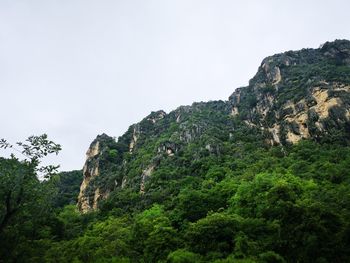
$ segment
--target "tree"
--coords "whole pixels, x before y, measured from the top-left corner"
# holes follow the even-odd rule
[[[188,244],[192,251],[196,253],[202,254],[207,254],[211,252],[220,253],[221,256],[225,256],[234,250],[234,238],[240,226],[240,218],[235,215],[230,215],[222,213],[214,213],[209,215],[206,217],[201,219],[194,223],[192,223],[186,233]]]
[[[184,249],[179,249],[175,251],[174,251],[169,254],[167,258],[167,262],[174,263],[190,263],[201,262],[201,258],[200,255],[186,250]]]
[[[0,198],[1,202],[0,207],[0,234],[1,234],[12,218],[23,208],[28,207],[28,203],[33,199],[37,190],[35,186],[39,183],[38,178],[38,173],[44,174],[44,178],[49,178],[52,174],[56,172],[59,167],[51,165],[43,166],[40,165],[43,158],[50,154],[57,154],[61,150],[61,146],[49,140],[46,134],[38,136],[31,136],[24,142],[15,143],[22,149],[18,149],[4,139],[0,139],[0,148],[5,149],[10,148],[16,150],[24,156],[24,159],[20,161],[13,153],[10,159],[1,158],[0,167]]]

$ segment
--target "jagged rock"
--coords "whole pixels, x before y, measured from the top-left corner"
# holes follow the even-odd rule
[[[164,118],[166,115],[166,113],[164,111],[160,110],[161,111],[153,112],[148,116],[147,120],[148,120],[153,123],[155,123],[160,120]]]
[[[105,134],[103,134],[98,136],[91,144],[86,154],[86,160],[83,169],[83,179],[78,197],[78,201],[77,205],[79,210],[83,213],[89,212],[89,211],[97,209],[97,204],[100,199],[104,199],[108,197],[108,192],[101,193],[99,188],[93,189],[93,197],[86,193],[87,190],[93,180],[100,175],[100,160],[104,145],[104,141],[114,139]]]
[[[140,135],[140,126],[136,124],[137,125],[134,125],[132,137],[131,141],[129,145],[129,152],[132,153],[136,145],[138,139]]]
[[[163,143],[158,147],[157,152],[160,153],[165,153],[169,156],[173,156],[179,149],[179,147],[176,143],[168,141]]]
[[[80,192],[78,198],[78,207],[80,211],[84,212],[88,212],[91,208],[89,200],[85,195],[85,191],[89,184],[92,178],[93,178],[99,175],[99,164],[96,157],[97,157],[100,152],[100,146],[99,148],[100,142],[98,141],[94,141],[90,146],[86,154],[86,161],[83,168],[83,177],[84,175],[83,181],[80,188]]]
[[[151,164],[145,169],[144,169],[141,175],[140,192],[142,194],[146,193],[145,192],[145,183],[149,177],[150,177],[156,166],[155,164]]]
[[[289,51],[282,54],[278,54],[264,59],[256,74],[247,87],[238,89],[228,98],[231,105],[231,116],[241,118],[244,123],[252,127],[258,127],[269,132],[271,136],[271,144],[278,144],[284,141],[294,143],[306,138],[312,138],[326,132],[325,125],[333,109],[339,108],[344,110],[344,116],[333,122],[337,125],[342,125],[343,119],[349,120],[349,97],[350,70],[345,68],[338,68],[344,71],[336,80],[331,77],[337,66],[350,65],[350,42],[346,40],[338,40],[333,42],[327,42],[318,49],[306,49],[294,52]],[[312,111],[314,121],[308,118]],[[313,129],[310,133],[310,123]],[[298,90],[293,86],[298,85]],[[294,95],[292,90],[296,91]]]

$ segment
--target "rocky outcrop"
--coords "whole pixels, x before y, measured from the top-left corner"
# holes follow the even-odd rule
[[[272,69],[269,62],[273,62],[273,60],[264,62],[263,63],[261,67],[263,69],[266,76],[266,79],[274,85],[278,84],[282,79],[281,74],[280,68],[277,66],[273,66]],[[286,59],[285,65],[289,65],[288,59],[287,61]]]
[[[158,147],[157,152],[160,153],[164,153],[168,155],[169,156],[174,156],[174,155],[179,149],[179,145],[176,144],[176,143],[168,141],[167,141],[165,142],[164,142]]]
[[[237,89],[228,99],[231,106],[231,116],[240,118],[246,124],[251,127],[258,127],[270,134],[269,144],[294,143],[307,138],[315,138],[322,134],[330,133],[331,128],[344,127],[345,123],[349,121],[350,64],[350,42],[345,40],[338,40],[333,42],[328,42],[317,49],[306,49],[294,52],[290,51],[272,56],[264,59],[256,74],[247,87]],[[334,118],[331,114],[339,116]]]
[[[150,177],[156,166],[156,165],[152,163],[153,164],[151,164],[144,169],[141,175],[140,192],[142,194],[146,193],[145,192],[145,184],[148,178]]]
[[[80,192],[78,198],[78,207],[80,211],[84,213],[89,211],[95,206],[94,204],[96,199],[96,203],[98,198],[99,197],[94,197],[94,201],[91,206],[91,204],[89,198],[86,194],[85,192],[91,180],[98,176],[99,176],[99,167],[98,156],[100,153],[100,142],[98,141],[94,141],[90,146],[86,154],[86,161],[83,168],[83,181],[80,187]],[[98,190],[96,190],[97,192],[98,194]]]
[[[132,136],[129,146],[129,151],[131,154],[136,146],[136,144],[140,134],[140,127],[137,123],[135,126],[134,124]]]
[[[110,140],[112,138],[105,134],[103,134],[98,136],[91,144],[86,154],[86,160],[83,169],[83,179],[78,197],[78,201],[77,205],[79,210],[84,213],[97,209],[98,201],[104,199],[108,197],[108,191],[102,192],[100,191],[99,187],[93,187],[91,190],[91,184],[96,178],[100,176],[100,162],[104,147],[105,147],[103,142],[107,139]]]
[[[166,113],[164,111],[160,110],[161,111],[153,112],[151,113],[147,119],[149,121],[153,123],[153,124],[164,118],[166,115]]]
[[[279,122],[285,122],[286,142],[295,143],[302,139],[306,139],[312,137],[312,133],[309,129],[310,121],[311,123],[313,118],[318,120],[313,123],[314,124],[319,133],[324,133],[326,128],[323,122],[329,118],[333,108],[339,107],[343,109],[347,112],[349,112],[349,105],[345,102],[344,102],[342,97],[338,91],[342,91],[344,93],[350,94],[350,86],[338,84],[333,84],[332,86],[326,87],[312,87],[311,94],[312,101],[307,102],[304,98],[294,103],[289,101],[282,106],[284,111],[286,114],[280,117]],[[281,126],[274,124],[274,127],[270,127],[268,128],[272,135],[273,141],[276,143],[280,143],[281,139],[280,137],[282,133]],[[350,120],[348,114],[344,115],[348,121]],[[263,117],[267,115],[262,113]],[[333,120],[337,122],[339,120]],[[332,98],[330,95],[332,93]]]

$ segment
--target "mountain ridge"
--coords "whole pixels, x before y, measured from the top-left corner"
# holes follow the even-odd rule
[[[225,143],[238,143],[236,134],[244,130],[254,130],[257,140],[266,145],[284,145],[293,144],[305,139],[311,139],[320,142],[334,136],[348,144],[350,127],[350,40],[336,40],[322,45],[317,49],[303,49],[299,51],[289,51],[264,58],[257,72],[246,87],[237,88],[226,101],[197,102],[189,106],[181,106],[167,114],[163,110],[152,112],[138,123],[131,125],[125,134],[119,137],[117,141],[104,134],[97,137],[92,143],[87,153],[87,159],[83,169],[84,179],[80,189],[78,204],[79,210],[84,213],[98,209],[98,201],[107,199],[112,191],[130,187],[144,196],[147,182],[160,163],[169,158],[176,158],[193,143],[199,146],[194,158],[203,151],[215,155],[220,155]]]

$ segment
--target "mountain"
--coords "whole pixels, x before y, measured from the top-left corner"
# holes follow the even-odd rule
[[[55,169],[40,166],[41,157],[60,151],[60,146],[49,140],[46,135],[32,136],[18,146],[29,159],[20,161],[14,154],[10,159],[0,158],[0,262],[154,262],[185,263],[189,262],[246,263],[350,262],[350,116],[349,112],[350,62],[350,40],[337,40],[326,43],[319,48],[285,52],[264,59],[248,86],[236,89],[227,101],[214,101],[194,103],[190,106],[182,106],[168,113],[161,111],[153,112],[138,123],[131,125],[125,134],[116,139],[105,134],[98,135],[88,148],[85,165],[82,170],[51,175],[44,181],[38,180],[38,172]],[[6,140],[0,139],[0,148],[12,147]]]
[[[142,203],[163,202],[168,198],[167,194],[175,194],[179,189],[173,192],[165,193],[160,190],[169,188],[169,184],[179,184],[189,176],[204,177],[210,167],[204,169],[195,166],[204,166],[203,160],[215,158],[214,166],[224,162],[226,157],[232,154],[237,157],[243,155],[248,144],[253,147],[266,149],[279,145],[284,152],[291,145],[304,140],[309,140],[319,143],[337,143],[349,146],[350,133],[350,41],[344,40],[324,43],[319,49],[303,49],[299,51],[290,51],[264,58],[256,74],[249,82],[248,86],[236,89],[227,101],[214,101],[194,103],[190,106],[182,106],[169,113],[162,111],[153,112],[138,123],[130,126],[126,133],[116,140],[105,134],[99,135],[91,144],[87,152],[87,158],[83,170],[83,178],[78,199],[79,210],[84,213],[98,209],[103,200],[111,200],[120,194],[129,191]]]

